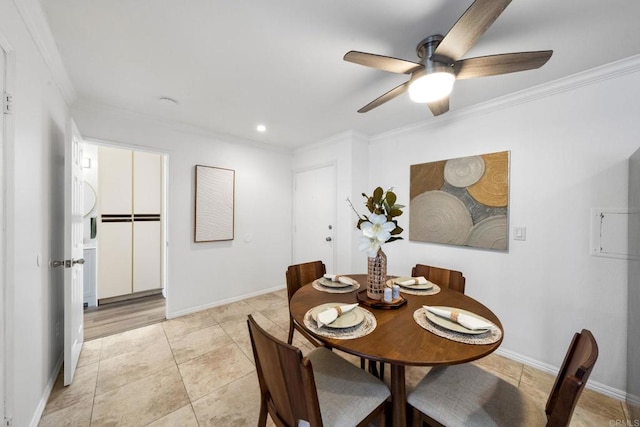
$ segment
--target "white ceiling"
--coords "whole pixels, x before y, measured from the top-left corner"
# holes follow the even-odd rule
[[[177,122],[214,132],[289,148],[300,147],[352,129],[372,135],[417,122],[434,119],[426,106],[412,103],[405,94],[363,115],[355,111],[408,78],[342,61],[343,54],[352,49],[416,61],[415,46],[429,35],[446,33],[473,0],[180,0],[40,0],[64,63],[77,94],[77,102],[109,106]],[[451,112],[640,53],[640,0],[514,0],[465,57],[522,51],[553,49],[554,55],[541,69],[500,76],[458,81],[451,96]],[[261,135],[254,128],[263,122],[269,130]],[[178,99],[178,106],[158,100],[162,97]]]

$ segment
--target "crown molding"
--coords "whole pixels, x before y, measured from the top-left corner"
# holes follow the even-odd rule
[[[455,111],[451,111],[444,116],[437,119],[432,118],[371,136],[371,143],[375,143],[392,136],[399,136],[414,131],[443,126],[451,122],[458,122],[464,119],[477,116],[552,96],[620,77],[629,74],[640,72],[640,54],[607,64],[562,78],[513,93]]]
[[[14,3],[51,74],[66,103],[70,106],[76,100],[76,93],[60,55],[56,45],[47,20],[40,4],[38,0],[13,0]]]
[[[359,140],[368,143],[369,139],[369,135],[356,130],[347,130],[323,139],[314,143],[295,148],[291,151],[295,154],[299,154],[315,150],[322,147],[338,144],[347,141]]]

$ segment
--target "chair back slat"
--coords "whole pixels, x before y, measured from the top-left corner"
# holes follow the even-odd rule
[[[465,278],[461,272],[422,264],[416,264],[412,270],[412,276],[415,277],[423,276],[428,280],[442,287],[446,287],[453,290],[464,294],[465,290]]]
[[[316,279],[321,278],[326,272],[326,267],[322,261],[313,261],[289,266],[286,272],[286,276],[288,299],[290,300],[295,292],[304,285],[311,282]]]
[[[545,410],[548,420],[547,426],[552,427],[568,425],[578,400],[592,371],[598,356],[598,346],[590,330],[583,329],[580,333],[576,333],[573,338],[549,396]]]
[[[310,363],[303,363],[303,356],[299,349],[275,338],[262,329],[250,314],[247,321],[254,355],[261,393],[269,408],[269,412],[277,425],[296,427],[299,420],[307,420],[313,425],[321,426],[322,424],[316,388]]]

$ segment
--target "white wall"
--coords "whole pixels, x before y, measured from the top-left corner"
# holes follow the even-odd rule
[[[152,121],[145,117],[81,104],[72,111],[81,134],[90,142],[105,141],[140,149],[160,151],[168,155],[168,293],[168,316],[173,317],[284,286],[284,273],[291,260],[291,154],[250,143],[220,136],[202,134],[190,129],[180,128]],[[194,193],[194,168],[196,164],[235,169],[235,237],[234,241],[199,243],[193,243]]]
[[[619,396],[625,391],[627,260],[593,257],[589,254],[590,208],[627,208],[627,159],[640,145],[640,84],[639,57],[626,62],[588,73],[482,107],[456,112],[454,92],[451,112],[441,120],[381,135],[373,139],[370,148],[368,189],[377,186],[396,186],[399,202],[409,205],[409,165],[465,156],[507,150],[511,151],[510,197],[510,226],[526,226],[526,241],[510,241],[507,253],[403,240],[386,245],[390,274],[406,274],[418,262],[460,270],[466,275],[466,292],[492,309],[502,321],[505,332],[501,352],[545,369],[553,369],[561,364],[573,332],[586,328],[593,332],[599,344],[600,355],[590,381],[603,391]],[[398,222],[405,228],[404,238],[408,237],[408,209]]]
[[[63,271],[48,269],[49,259],[63,259],[63,235],[64,143],[68,109],[14,3],[3,0],[0,4],[0,32],[14,50],[15,64],[14,113],[6,119],[12,122],[15,138],[6,142],[5,152],[7,156],[4,166],[7,180],[6,280],[4,292],[7,297],[7,338],[8,360],[7,383],[8,415],[13,417],[13,426],[25,426],[37,423],[61,360],[63,339]]]

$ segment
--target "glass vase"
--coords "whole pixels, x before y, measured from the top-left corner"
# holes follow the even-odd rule
[[[380,247],[375,257],[368,257],[367,291],[367,296],[372,299],[377,300],[382,300],[387,279],[387,257]]]

